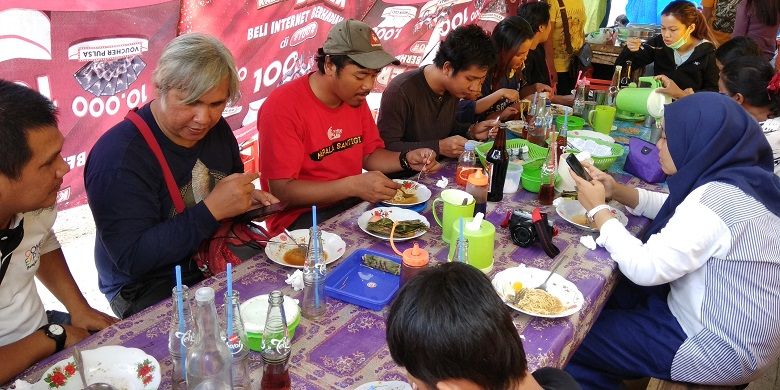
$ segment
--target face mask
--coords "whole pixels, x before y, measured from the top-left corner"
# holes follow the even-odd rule
[[[687,35],[689,36],[689,32],[685,31],[687,32],[676,41],[671,44],[669,44],[666,46],[674,50],[677,50],[686,44],[687,40],[686,34]]]

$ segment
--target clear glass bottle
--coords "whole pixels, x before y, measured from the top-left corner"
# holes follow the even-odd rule
[[[529,133],[533,132],[535,122],[535,118],[538,111],[538,92],[535,92],[531,101],[528,108],[528,112],[525,117],[526,125],[523,131],[522,136],[523,139],[528,139]]]
[[[326,310],[326,301],[324,285],[325,283],[326,269],[321,235],[321,231],[312,227],[309,231],[309,244],[306,258],[303,269],[304,291],[301,313],[307,319],[314,320],[325,314]]]
[[[291,350],[291,344],[283,305],[284,297],[281,291],[276,290],[269,293],[269,303],[268,308],[261,346],[261,355],[264,363],[263,372],[261,383],[261,390],[286,390],[291,388],[291,383],[288,368],[288,363]]]
[[[540,97],[537,102],[537,111],[534,119],[533,128],[529,130],[527,139],[528,141],[541,146],[545,146],[545,136],[547,130],[545,126],[547,121],[546,120],[547,110],[544,97]]]
[[[231,376],[233,389],[242,390],[249,390],[251,386],[249,366],[249,353],[247,337],[240,310],[240,295],[238,291],[233,290],[232,294],[229,298],[227,291],[224,295],[225,309],[229,304],[232,309],[232,320],[230,326],[226,323],[225,326],[224,340],[231,354],[232,360]]]
[[[627,60],[625,64],[626,64],[626,72],[625,72],[623,77],[621,77],[619,86],[621,89],[627,87],[632,81],[631,73],[632,61],[628,60]]]
[[[195,320],[197,324],[198,334],[197,341],[189,350],[187,354],[187,388],[195,390],[222,390],[231,388],[231,355],[221,336],[221,332],[217,317],[215,302],[215,291],[209,287],[202,287],[197,290],[195,295],[196,309]]]
[[[457,163],[455,178],[457,184],[462,187],[466,186],[468,175],[476,171],[478,163],[474,150],[475,148],[475,142],[467,141],[464,147],[464,151],[460,156]]]
[[[455,251],[455,255],[452,261],[460,262],[468,264],[469,263],[468,248],[468,240],[465,238],[465,232],[462,238],[459,236],[457,240],[457,246]]]
[[[189,348],[194,344],[196,332],[195,325],[192,314],[191,299],[187,285],[182,287],[182,304],[179,308],[176,286],[172,290],[173,313],[168,341],[168,349],[172,360],[173,366],[171,381],[173,390],[182,390],[186,389],[186,358]]]
[[[620,88],[620,82],[622,71],[622,66],[616,65],[610,85],[608,91],[606,105],[615,106],[616,98]]]
[[[588,113],[584,112],[585,108],[585,101],[587,100],[588,88],[588,81],[583,78],[576,83],[575,92],[573,106],[573,115],[581,117],[586,117]]]
[[[555,190],[554,186],[556,171],[557,173],[557,147],[555,147],[556,143],[556,132],[553,130],[550,137],[550,145],[547,156],[541,170],[540,190],[538,199],[542,205],[551,205],[554,198]]]
[[[556,143],[555,144],[557,148],[557,157],[563,154],[567,146],[568,120],[568,114],[565,114],[564,117],[563,122],[561,126],[557,135]]]

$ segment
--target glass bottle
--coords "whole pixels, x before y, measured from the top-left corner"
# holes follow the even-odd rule
[[[551,205],[554,197],[555,189],[554,187],[555,175],[557,171],[557,147],[555,147],[556,132],[554,130],[551,132],[550,143],[551,147],[548,148],[548,153],[541,171],[540,190],[538,199],[542,205]]]
[[[197,390],[219,390],[231,388],[231,355],[225,343],[222,339],[215,306],[215,291],[209,287],[201,287],[196,292],[195,296],[196,308],[196,321],[199,334],[196,342],[187,354],[187,388]]]
[[[317,319],[325,313],[326,307],[325,288],[324,290],[326,271],[324,253],[321,236],[321,231],[315,227],[309,229],[309,244],[306,258],[303,269],[304,289],[304,293],[302,305],[302,315],[306,318],[312,320]]]
[[[566,148],[567,144],[568,122],[568,112],[564,116],[563,122],[561,126],[560,130],[557,135],[556,143],[557,151],[556,150],[557,156],[561,156],[564,152]]]
[[[486,164],[489,181],[488,188],[489,188],[487,201],[497,202],[503,200],[503,187],[506,176],[508,166],[509,158],[506,148],[506,126],[502,124],[499,128],[496,138],[493,145],[486,155]]]
[[[460,156],[458,160],[455,177],[456,182],[459,186],[464,187],[466,186],[468,175],[476,171],[478,162],[474,151],[475,147],[475,142],[467,141],[464,147],[464,151]]]
[[[250,373],[248,366],[249,362],[249,353],[247,336],[244,327],[240,309],[240,295],[238,291],[233,290],[232,294],[229,298],[227,291],[224,296],[225,307],[231,304],[232,310],[232,320],[230,326],[225,323],[225,342],[232,357],[232,366],[231,370],[232,382],[232,387],[239,390],[251,388]]]
[[[528,141],[538,145],[544,146],[546,128],[544,126],[546,122],[545,118],[546,112],[545,104],[545,100],[543,97],[539,97],[537,103],[537,110],[534,119],[533,123],[531,124],[532,128],[529,129],[527,139]]]
[[[551,105],[551,100],[547,99],[545,105],[544,128],[545,129],[544,138],[545,141],[549,139],[550,133],[554,130],[553,124],[555,119],[555,115]],[[555,143],[547,143],[541,146],[553,145]]]
[[[528,112],[526,116],[526,125],[523,130],[522,135],[522,139],[528,139],[528,133],[532,132],[535,121],[535,117],[538,111],[538,105],[537,101],[538,97],[538,92],[535,92],[531,101],[529,105]]]
[[[588,81],[583,78],[578,81],[576,85],[573,106],[573,114],[580,117],[584,117],[588,114],[584,112],[585,108],[585,101],[587,100],[588,88]]]
[[[625,76],[621,77],[619,86],[621,89],[626,87],[630,84],[632,80],[631,77],[631,73],[632,61],[628,60],[627,62],[626,60],[626,69]]]
[[[606,105],[613,106],[615,105],[616,101],[617,94],[620,88],[620,82],[622,70],[622,66],[616,65],[610,85],[608,91],[607,100]]]
[[[168,349],[172,360],[173,366],[171,382],[173,389],[178,390],[186,389],[186,358],[188,350],[194,343],[196,332],[192,312],[191,301],[188,287],[183,285],[182,288],[182,305],[179,307],[177,296],[177,287],[172,288],[173,313],[168,341]]]
[[[288,363],[291,351],[291,344],[283,305],[284,297],[281,291],[275,290],[269,294],[269,304],[261,344],[261,354],[264,365],[260,390],[286,390],[292,388],[288,369]]]
[[[460,262],[468,264],[469,263],[468,248],[468,241],[465,236],[465,231],[462,238],[458,237],[457,241],[457,245],[453,261]]]

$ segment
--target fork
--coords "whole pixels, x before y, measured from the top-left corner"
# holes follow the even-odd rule
[[[547,277],[542,284],[535,288],[537,288],[542,290],[547,291],[547,284],[550,278],[555,272],[555,271],[562,263],[564,258],[562,255],[561,257],[554,266],[549,273]]]
[[[424,166],[418,173],[417,178],[414,180],[419,183],[421,178],[424,170]],[[424,161],[426,164],[430,163],[430,158],[432,157],[430,153],[428,153]]]
[[[291,234],[288,230],[289,229],[284,229],[283,232],[290,240],[302,250],[306,253],[308,252],[308,245],[305,245],[298,242]]]

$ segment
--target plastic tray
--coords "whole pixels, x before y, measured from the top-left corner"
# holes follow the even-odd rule
[[[506,148],[519,148],[524,145],[528,146],[530,161],[539,158],[545,158],[549,149],[540,146],[523,139],[512,139],[506,141]],[[476,147],[475,151],[482,164],[486,165],[485,159],[487,154],[493,146],[493,140],[482,144]]]
[[[325,281],[325,291],[326,295],[340,300],[373,310],[380,310],[391,301],[399,289],[400,277],[392,274],[364,266],[361,261],[363,254],[370,254],[385,258],[400,264],[400,260],[397,256],[366,249],[358,249],[351,254],[328,275]]]

